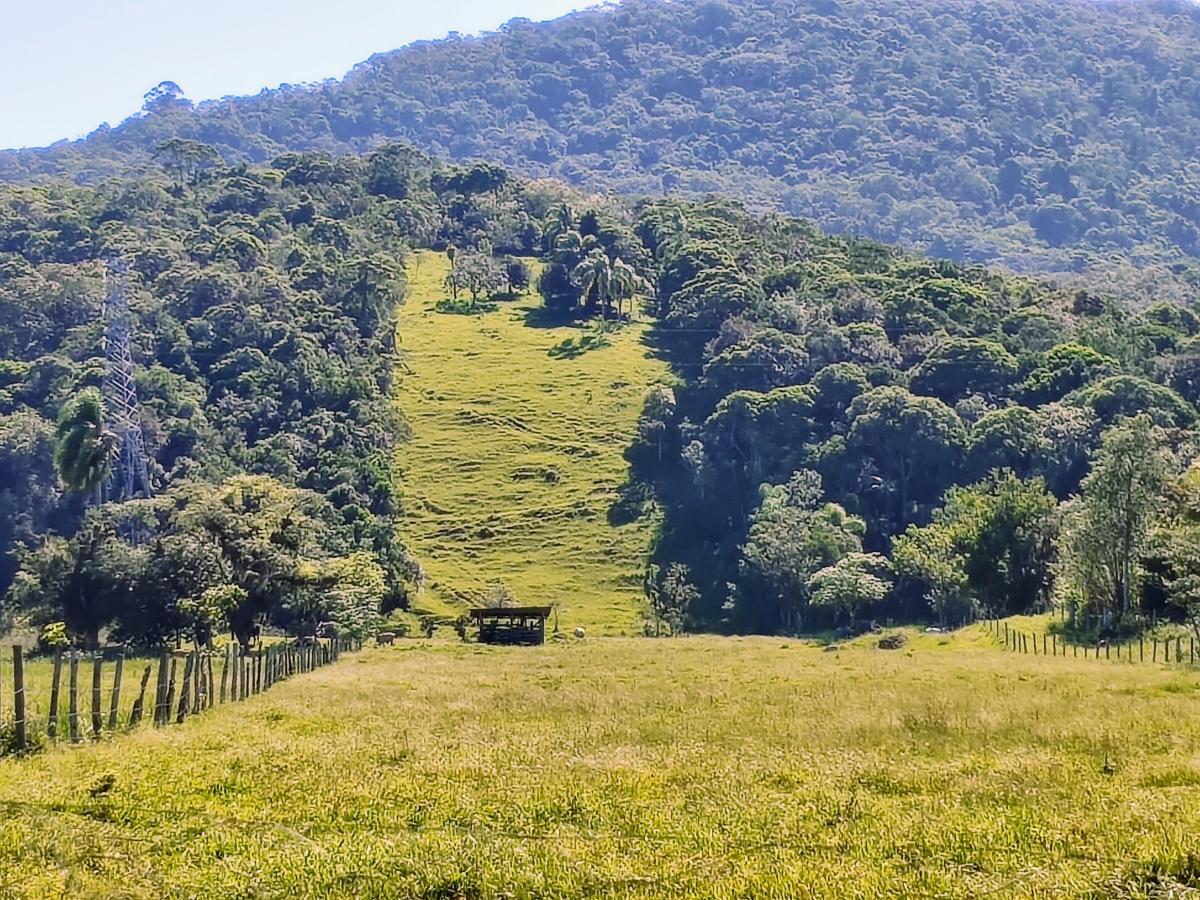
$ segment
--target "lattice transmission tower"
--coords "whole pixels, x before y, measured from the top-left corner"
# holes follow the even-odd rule
[[[108,289],[104,305],[104,347],[106,359],[106,375],[103,392],[106,426],[116,439],[114,467],[107,488],[108,499],[117,502],[151,496],[146,447],[129,343],[131,320],[128,295],[128,263],[120,258],[111,258],[107,264]]]

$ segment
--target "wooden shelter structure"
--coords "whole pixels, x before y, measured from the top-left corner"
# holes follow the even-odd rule
[[[552,611],[552,606],[539,607],[501,607],[472,609],[469,614],[479,628],[479,642],[488,644],[511,645],[542,645],[545,641],[545,624]]]

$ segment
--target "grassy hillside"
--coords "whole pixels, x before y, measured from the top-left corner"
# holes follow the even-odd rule
[[[409,371],[401,374],[399,402],[412,427],[412,439],[401,450],[402,481],[406,491],[402,537],[427,570],[426,589],[415,605],[441,612],[458,611],[500,581],[524,604],[559,604],[561,626],[629,633],[639,628],[644,560],[655,523],[650,517],[615,527],[608,519],[628,472],[622,453],[630,443],[648,386],[669,378],[665,364],[650,355],[640,323],[606,334],[608,345],[580,351],[580,345],[596,338],[596,325],[548,327],[540,322],[541,300],[533,294],[478,315],[439,313],[433,307],[447,296],[441,287],[449,266],[444,254],[418,253],[410,269],[410,295],[398,325]]]
[[[606,640],[515,650],[413,641],[360,654],[248,701],[161,732],[149,730],[95,746],[0,763],[0,895],[14,898],[239,896],[244,897],[860,897],[1169,896],[1189,896],[1198,881],[1195,832],[1200,822],[1200,701],[1193,674],[1160,668],[1004,655],[973,629],[956,635],[916,637],[903,652],[856,646],[834,653],[779,639]]]

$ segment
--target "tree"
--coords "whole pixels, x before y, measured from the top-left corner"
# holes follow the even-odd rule
[[[457,299],[460,292],[465,290],[471,294],[472,303],[476,303],[481,295],[491,296],[502,290],[506,283],[506,274],[504,266],[487,251],[471,251],[457,254],[451,271],[446,279],[447,289],[451,291],[453,299]]]
[[[238,604],[226,612],[230,630],[241,644],[250,645],[271,610],[280,607],[306,580],[300,564],[313,542],[319,525],[304,510],[304,494],[264,476],[240,475],[217,485],[187,485],[173,497],[177,507],[172,516],[174,529],[194,531],[212,543],[221,586],[237,587]]]
[[[103,402],[98,391],[91,389],[82,392],[64,407],[58,421],[54,456],[56,468],[67,489],[79,493],[92,494],[96,503],[100,503],[100,493],[111,472],[116,446],[116,435],[105,429],[103,419]]]
[[[665,571],[656,566],[649,566],[644,584],[644,589],[653,613],[656,637],[661,636],[662,625],[666,624],[672,636],[682,632],[690,609],[700,598],[699,592],[690,581],[691,573],[686,565],[676,562],[670,564]]]
[[[1161,433],[1148,415],[1141,415],[1112,427],[1104,434],[1090,474],[1084,479],[1080,498],[1070,504],[1063,542],[1063,561],[1060,577],[1067,602],[1097,608],[1105,617],[1126,615],[1133,610],[1140,563],[1149,541],[1151,525],[1162,501],[1161,494],[1169,469]]]
[[[1018,367],[1016,359],[1000,344],[982,339],[953,339],[941,345],[915,369],[910,386],[913,392],[936,397],[947,403],[953,403],[973,393],[992,397],[1004,394],[1017,375]]]
[[[743,618],[757,627],[794,629],[798,626],[810,599],[810,580],[814,574],[850,553],[860,551],[864,524],[837,505],[824,502],[820,476],[808,469],[795,472],[787,484],[763,487],[761,505],[752,516],[748,536],[742,548],[742,569],[747,578],[739,598]]]
[[[835,563],[816,572],[808,581],[812,606],[831,610],[835,628],[844,614],[852,623],[862,609],[884,600],[890,590],[890,584],[887,577],[890,572],[890,565],[887,559],[881,555],[852,552]]]
[[[1001,471],[972,486],[950,488],[941,507],[933,513],[932,522],[924,527],[910,526],[894,545],[898,571],[923,584],[934,610],[943,614],[962,600],[996,613],[1029,613],[1045,606],[1049,598],[1058,529],[1057,503],[1040,480],[1023,480],[1010,471]]]
[[[218,165],[221,160],[219,153],[214,147],[198,141],[177,137],[173,137],[159,143],[155,148],[153,157],[174,180],[177,188],[182,188],[186,185],[196,185],[204,173]]]
[[[863,498],[874,507],[880,530],[895,532],[921,517],[926,506],[939,498],[955,473],[967,443],[967,434],[961,421],[954,411],[934,398],[918,397],[901,388],[883,386],[860,396],[850,406],[847,447],[871,465],[878,474],[878,488]]]
[[[1172,605],[1181,611],[1198,638],[1200,638],[1200,464],[1193,464],[1187,471],[1167,484],[1163,506],[1152,528],[1150,542],[1153,554],[1163,562],[1163,586]]]
[[[35,621],[63,621],[72,640],[87,649],[98,649],[102,631],[116,621],[126,607],[131,592],[144,570],[144,554],[128,546],[118,534],[113,517],[102,510],[92,510],[77,534],[69,540],[50,536],[39,546],[21,554],[21,567],[14,580],[11,595],[16,606],[34,613]]]

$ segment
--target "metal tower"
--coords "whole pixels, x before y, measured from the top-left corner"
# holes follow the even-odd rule
[[[108,290],[104,305],[104,345],[107,369],[103,393],[107,429],[116,436],[114,468],[107,487],[108,499],[119,502],[151,495],[146,450],[139,403],[135,386],[129,340],[131,322],[127,289],[128,263],[120,258],[112,258],[107,262]]]

